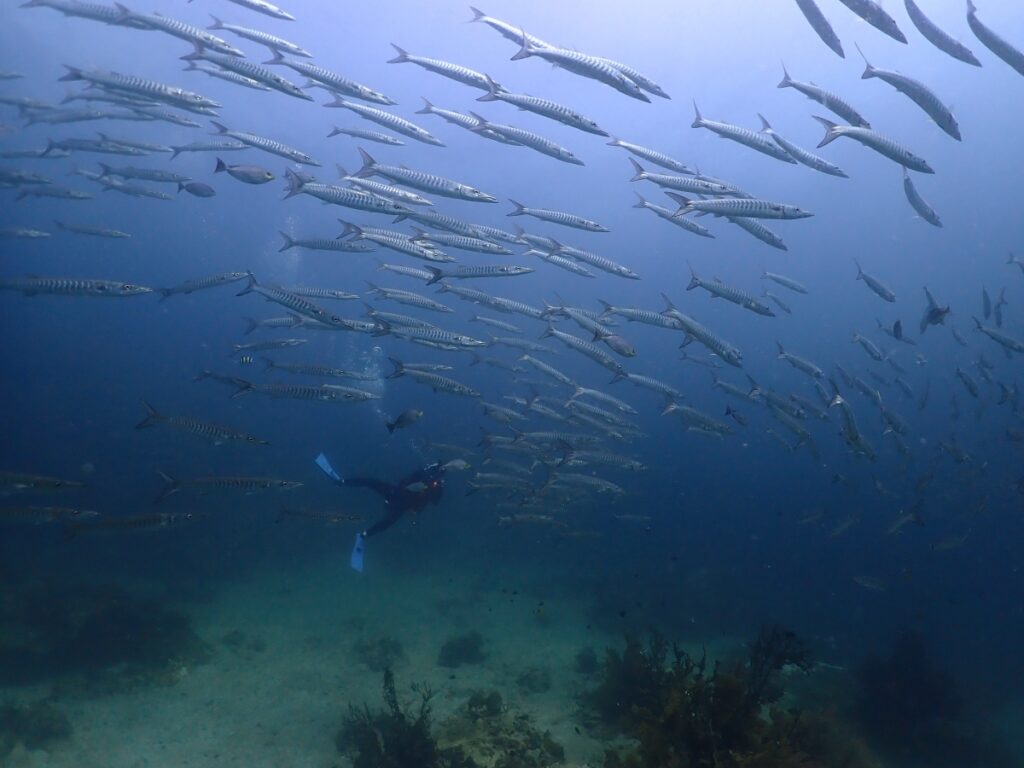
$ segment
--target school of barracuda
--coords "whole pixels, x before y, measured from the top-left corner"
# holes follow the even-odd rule
[[[379,82],[357,83],[287,37],[257,28],[260,22],[294,22],[295,16],[263,0],[231,0],[234,11],[259,13],[243,25],[216,17],[208,29],[165,16],[77,0],[27,0],[24,13],[59,16],[180,38],[190,88],[70,62],[60,80],[85,87],[53,105],[16,92],[18,72],[4,71],[0,108],[15,111],[27,126],[119,121],[172,123],[185,137],[207,127],[210,135],[171,146],[121,138],[104,129],[26,149],[4,148],[0,180],[10,221],[24,197],[65,200],[55,232],[11,225],[0,231],[4,240],[76,236],[130,240],[131,233],[75,217],[74,202],[104,191],[168,202],[180,194],[215,198],[214,181],[258,186],[282,179],[288,198],[305,197],[338,207],[340,234],[283,235],[281,250],[305,249],[380,256],[379,285],[276,285],[241,264],[236,272],[193,277],[174,287],[147,286],[86,270],[72,276],[4,275],[0,288],[27,296],[138,297],[156,303],[186,294],[232,290],[241,298],[219,304],[245,319],[262,305],[278,314],[251,319],[233,354],[247,368],[193,371],[197,380],[227,384],[225,397],[309,400],[355,408],[381,397],[371,375],[316,356],[289,357],[317,347],[312,330],[361,334],[368,346],[383,345],[394,366],[387,378],[426,410],[464,409],[480,416],[480,446],[427,443],[426,448],[457,469],[476,464],[468,489],[495,497],[502,525],[521,523],[564,529],[561,513],[602,496],[625,497],[641,464],[629,448],[645,437],[634,418],[645,409],[677,421],[681,440],[747,441],[756,429],[790,453],[806,453],[839,484],[854,470],[820,466],[819,451],[825,441],[842,441],[851,464],[906,461],[919,477],[895,504],[890,534],[917,523],[932,479],[945,462],[981,469],[985,460],[968,454],[955,439],[922,446],[914,437],[914,420],[930,418],[929,387],[916,390],[905,380],[908,367],[929,364],[913,347],[919,334],[949,333],[972,353],[973,366],[954,368],[962,390],[950,406],[955,417],[964,398],[978,410],[1001,408],[1008,443],[1024,444],[1024,412],[1014,374],[1024,342],[1005,316],[1006,294],[977,286],[982,300],[976,309],[958,308],[959,329],[948,320],[954,311],[924,285],[917,296],[898,295],[859,262],[847,265],[851,290],[861,282],[888,320],[867,318],[848,337],[864,351],[862,368],[849,371],[827,360],[809,360],[766,329],[765,344],[778,347],[778,364],[791,366],[790,389],[775,392],[745,367],[743,350],[701,320],[701,302],[684,293],[638,307],[613,304],[616,280],[644,280],[626,254],[602,252],[599,237],[610,227],[579,212],[546,208],[544,199],[512,200],[445,175],[445,131],[469,131],[484,141],[550,157],[549,184],[558,184],[559,163],[584,166],[587,154],[624,150],[622,187],[634,186],[640,208],[673,225],[679,239],[709,245],[718,227],[734,224],[765,248],[787,250],[782,229],[830,212],[706,175],[698,158],[680,159],[604,131],[594,120],[557,99],[517,93],[470,66],[412,53],[396,44],[382,52]],[[943,227],[918,180],[937,178],[933,166],[897,137],[878,132],[849,100],[814,83],[813,71],[794,78],[783,64],[779,84],[816,102],[807,112],[825,131],[817,150],[795,144],[760,115],[761,131],[733,124],[694,108],[693,128],[713,132],[736,147],[846,183],[847,171],[818,153],[838,139],[851,140],[901,168],[906,201],[925,224]],[[474,25],[498,32],[511,59],[553,63],[552,92],[579,76],[603,84],[624,109],[652,109],[642,103],[671,98],[667,90],[627,64],[538,38],[518,25],[470,8]],[[318,88],[327,94],[322,129],[351,142],[344,165],[321,161],[262,132],[262,126],[220,123],[220,103],[203,95],[203,74],[237,86],[239,98],[313,101]],[[758,270],[750,274],[761,295],[690,268],[688,290],[733,304],[745,321],[770,325],[777,313],[798,314],[801,295],[811,292],[796,276]],[[1024,76],[1024,53],[989,27],[974,2],[966,1],[966,23],[981,48],[974,51],[932,22],[914,0],[904,0],[908,17],[926,44],[972,67],[1011,67]],[[21,505],[0,510],[3,519],[74,523],[82,529],[164,528],[188,517],[167,512],[115,519],[71,507]],[[953,142],[972,140],[932,85],[880,66],[863,55],[864,76],[906,95]],[[141,401],[139,429],[172,430],[219,444],[266,445],[266,437]],[[461,112],[435,105],[399,105],[386,95],[387,78],[410,77],[416,67],[467,86]],[[282,491],[302,482],[242,474],[180,478],[165,473],[157,501],[179,493]],[[651,376],[629,337],[642,324],[663,335],[666,354],[682,347],[684,376],[667,382]],[[500,102],[579,130],[581,155],[537,133],[481,113]],[[34,491],[73,494],[81,483],[49,477],[42,466],[0,472],[0,491],[20,497]],[[909,43],[895,18],[873,0],[838,1],[884,35]],[[411,140],[439,148],[428,168],[379,161],[372,144],[398,149]],[[848,54],[816,0],[795,0],[811,29],[836,56]],[[503,371],[505,390],[494,403],[460,378],[478,363]],[[585,282],[593,300],[587,306],[568,306],[545,287],[546,274]],[[96,166],[72,169],[84,182],[71,188],[19,162],[68,163],[98,156]],[[190,179],[168,164],[181,153],[206,153],[217,161],[208,179]],[[719,393],[722,408],[708,413],[687,402],[694,387]],[[532,281],[534,301],[528,303],[501,295],[504,280]],[[567,375],[559,361],[575,356],[592,361],[585,377]],[[389,432],[410,427],[423,412],[411,410],[386,425]],[[237,45],[269,48],[270,60],[247,56]],[[49,311],[46,304],[27,299],[19,312]],[[1007,270],[1024,274],[1024,261],[1010,254]],[[879,499],[896,495],[875,481]],[[841,520],[833,536],[853,524]]]

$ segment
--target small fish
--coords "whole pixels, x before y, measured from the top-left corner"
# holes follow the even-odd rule
[[[185,191],[194,196],[202,198],[215,197],[216,191],[207,184],[199,182],[191,182],[187,183],[178,183],[178,192]]]
[[[914,184],[905,166],[903,169],[903,182],[905,194],[908,201],[921,218],[928,223],[938,228],[942,228],[942,222],[938,215],[932,207],[921,195]]]
[[[845,6],[862,19],[883,33],[904,44],[908,42],[906,38],[899,28],[896,22],[883,8],[876,0],[839,0]]]
[[[952,57],[968,64],[979,67],[981,63],[966,46],[950,36],[927,17],[914,0],[905,0],[905,6],[910,19],[922,35],[937,48]]]
[[[45,492],[82,489],[86,487],[82,482],[45,476],[5,471],[0,471],[0,493],[14,493],[28,491],[40,491]]]
[[[393,433],[397,429],[402,429],[410,427],[418,421],[423,415],[424,411],[416,409],[408,409],[391,421],[385,423],[389,433]]]
[[[822,41],[841,58],[846,58],[841,42],[827,19],[813,0],[796,0],[798,7],[812,28]]]
[[[727,405],[725,411],[724,415],[733,419],[738,425],[745,427],[747,426],[747,419],[730,406]]]
[[[967,0],[967,18],[968,24],[975,35],[992,53],[1016,70],[1019,74],[1024,75],[1024,52],[1016,48],[977,18],[977,9],[973,0]]]
[[[929,326],[944,324],[946,317],[951,313],[950,306],[940,307],[926,286],[924,290],[927,300],[927,306],[919,326],[920,333],[923,335]]]
[[[232,177],[247,184],[256,185],[263,184],[274,180],[274,176],[272,172],[264,168],[258,166],[248,165],[227,165],[223,160],[218,157],[216,161],[215,173],[227,172]]]
[[[856,279],[863,281],[872,292],[887,302],[894,303],[896,299],[895,294],[883,283],[877,278],[870,274],[863,271],[858,259],[854,259],[857,270],[857,274]]]

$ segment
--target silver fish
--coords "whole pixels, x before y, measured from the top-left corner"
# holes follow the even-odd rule
[[[583,161],[578,158],[568,149],[544,137],[524,129],[509,125],[492,123],[475,112],[470,113],[478,122],[477,128],[472,129],[476,132],[488,131],[494,133],[520,145],[528,147],[540,153],[567,163],[577,165],[584,165]]]
[[[283,157],[298,164],[314,166],[320,166],[320,164],[304,153],[272,139],[250,133],[232,130],[217,122],[211,121],[218,135],[223,135],[234,139],[248,146]]]
[[[507,216],[515,216],[528,215],[549,222],[593,232],[610,232],[607,228],[596,222],[577,215],[561,211],[527,207],[514,200],[509,200],[516,208]]]
[[[399,183],[427,192],[452,198],[480,202],[498,202],[495,197],[468,185],[436,175],[403,167],[377,163],[365,150],[359,149],[363,164],[355,176],[364,177],[379,175]]]
[[[324,106],[337,108],[345,108],[364,118],[421,142],[437,146],[444,146],[444,144],[425,129],[393,113],[377,108],[349,101],[336,94],[334,100],[325,104]]]
[[[356,138],[373,141],[379,143],[394,146],[402,146],[405,144],[400,140],[387,134],[372,130],[356,128],[334,126],[328,136],[344,135]]]
[[[792,88],[803,94],[809,98],[821,104],[851,125],[870,129],[870,124],[861,116],[859,112],[844,99],[836,94],[813,84],[792,79],[783,63],[783,78],[777,86],[779,88]]]
[[[487,76],[467,67],[449,62],[410,54],[402,48],[392,43],[397,55],[386,63],[413,63],[431,72],[438,74],[466,85],[484,90],[489,90],[488,80]]]
[[[838,0],[859,17],[880,31],[899,42],[906,44],[907,40],[895,21],[882,7],[876,0]]]
[[[856,279],[864,282],[869,288],[874,293],[887,302],[894,303],[896,299],[895,294],[883,283],[877,278],[870,274],[863,271],[857,259],[854,259],[858,272]]]
[[[480,393],[468,386],[449,378],[429,372],[406,368],[402,362],[394,358],[389,358],[395,369],[386,377],[390,379],[406,376],[426,385],[436,392],[440,391],[470,397],[480,397]]]
[[[903,172],[903,183],[905,194],[909,203],[923,220],[932,225],[940,228],[943,226],[941,220],[935,211],[928,202],[924,199],[916,188],[905,166]]]
[[[841,43],[828,20],[820,10],[814,0],[796,0],[798,7],[810,25],[822,41],[840,57],[845,59],[845,54]]]
[[[770,136],[783,150],[800,163],[820,172],[837,177],[848,178],[848,176],[842,169],[826,160],[794,144],[779,134],[773,129],[764,116],[759,113],[763,128],[763,132]]]
[[[306,88],[319,86],[333,92],[370,102],[385,105],[393,105],[397,103],[386,95],[342,75],[306,61],[287,60],[278,51],[274,50],[272,59],[263,63],[273,65],[285,65],[309,78]]]
[[[840,125],[819,116],[812,117],[824,126],[826,133],[818,147],[822,147],[841,137],[847,137],[852,139],[907,168],[924,173],[931,173],[935,172],[927,162],[894,140],[867,128],[849,125]]]
[[[689,232],[703,237],[712,238],[716,236],[702,225],[687,218],[681,217],[676,217],[673,210],[650,202],[638,193],[635,193],[639,201],[632,206],[635,208],[641,208],[650,210],[660,218],[673,224]]]
[[[977,8],[972,0],[967,0],[967,18],[968,24],[975,35],[992,53],[1008,64],[1020,74],[1024,76],[1024,52],[1016,48],[977,18]]]
[[[894,71],[877,68],[869,63],[858,44],[857,48],[865,62],[865,68],[861,79],[877,78],[887,83],[908,97],[916,104],[945,132],[958,141],[962,139],[958,123],[951,110],[923,83]]]
[[[13,290],[20,291],[26,296],[34,296],[42,294],[52,295],[107,297],[126,297],[150,293],[154,289],[129,283],[117,281],[90,279],[56,278],[30,276],[22,279],[0,280],[0,290]]]
[[[576,51],[549,46],[539,47],[533,44],[523,35],[520,51],[512,57],[513,61],[534,57],[543,59],[560,68],[603,83],[630,97],[646,102],[650,100],[636,82],[605,60]]]
[[[275,51],[284,51],[292,55],[308,58],[312,58],[312,54],[301,47],[283,38],[263,31],[231,24],[226,24],[217,17],[210,14],[213,22],[207,29],[214,30],[227,30],[243,38],[266,46]]]
[[[727,123],[705,119],[694,101],[695,118],[692,124],[692,128],[706,128],[719,136],[741,144],[778,160],[792,164],[797,164],[796,160],[783,148],[764,135],[743,127]]]
[[[614,137],[607,145],[620,147],[637,156],[659,166],[678,173],[691,175],[695,172],[686,165],[662,152]]]
[[[971,65],[980,67],[981,63],[966,46],[953,38],[927,17],[914,0],[905,0],[905,6],[910,19],[922,35],[937,48],[954,58]]]
[[[568,107],[553,101],[525,94],[517,94],[509,92],[489,77],[485,75],[488,93],[476,99],[481,102],[502,101],[513,105],[522,110],[530,111],[561,123],[588,133],[603,136],[609,136],[607,132],[600,128],[594,120],[580,114]]]
[[[681,216],[694,211],[720,216],[734,216],[757,219],[781,219],[785,220],[807,218],[815,214],[792,205],[772,201],[746,198],[723,198],[699,200],[689,198],[677,193],[666,193],[680,205],[675,216]]]

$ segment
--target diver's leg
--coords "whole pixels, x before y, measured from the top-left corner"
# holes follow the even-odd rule
[[[382,532],[396,523],[401,516],[401,512],[396,509],[391,509],[386,516],[362,533],[364,538],[370,537]]]
[[[359,487],[366,487],[384,497],[386,500],[390,500],[396,488],[392,484],[372,478],[351,478],[345,480],[342,484],[346,486]]]

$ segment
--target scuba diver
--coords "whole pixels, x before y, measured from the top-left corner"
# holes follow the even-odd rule
[[[429,504],[438,504],[443,496],[445,466],[438,463],[429,464],[408,475],[395,484],[372,478],[343,478],[334,470],[326,456],[321,453],[314,462],[338,485],[345,487],[365,487],[375,492],[383,498],[387,506],[385,516],[367,529],[357,534],[350,561],[351,567],[359,572],[363,571],[363,555],[365,539],[380,533],[393,525],[407,512],[419,513]]]

